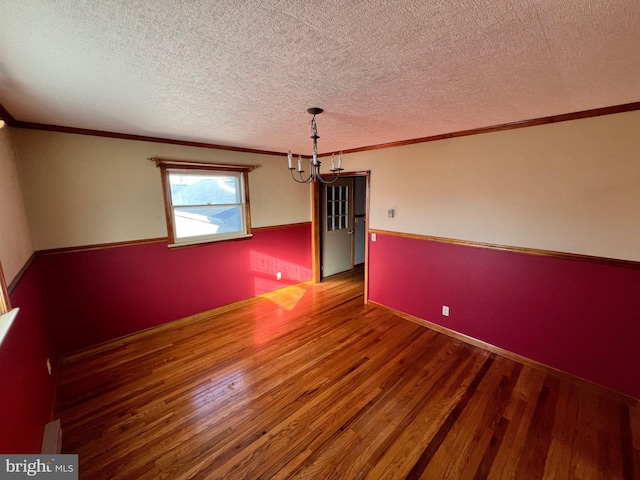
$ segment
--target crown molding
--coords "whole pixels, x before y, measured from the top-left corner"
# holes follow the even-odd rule
[[[280,156],[287,154],[279,152],[226,145],[203,142],[190,141],[168,138],[149,136],[131,134],[62,126],[22,121],[16,120],[0,104],[0,118],[3,118],[10,127],[46,131],[85,135],[119,139],[141,141],[186,146],[231,151],[246,153]]]
[[[514,122],[434,135],[430,136],[385,143],[348,149],[344,149],[342,153],[354,153],[409,145],[466,136],[523,128],[620,113],[640,110],[640,101],[625,104],[605,107]],[[203,142],[188,141],[170,138],[147,136],[63,126],[16,120],[0,103],[0,116],[10,127],[84,135],[159,143],[249,153],[279,156],[286,155],[286,152],[279,152]],[[337,151],[324,153],[318,156],[323,157],[338,153]]]
[[[396,147],[414,144],[479,134],[509,130],[556,123],[613,114],[640,110],[640,101],[626,104],[593,109],[526,120],[453,132],[418,138],[342,150],[344,154]]]

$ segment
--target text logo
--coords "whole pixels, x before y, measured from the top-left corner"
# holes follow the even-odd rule
[[[68,454],[62,455],[0,455],[0,479],[25,479],[36,478],[54,480],[78,480],[78,455]]]

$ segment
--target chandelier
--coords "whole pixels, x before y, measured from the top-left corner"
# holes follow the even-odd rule
[[[293,159],[291,151],[288,152],[288,168],[294,181],[301,183],[320,182],[324,184],[329,184],[336,181],[343,170],[342,165],[342,150],[339,154],[337,164],[332,153],[331,162],[331,177],[327,178],[323,178],[320,173],[321,163],[318,157],[317,141],[319,137],[317,133],[316,116],[323,112],[323,108],[313,107],[306,110],[313,115],[311,122],[311,128],[313,143],[313,153],[309,163],[310,167],[310,172],[307,178],[303,177],[304,170],[302,164],[302,156],[298,154],[297,167],[293,165]],[[297,171],[297,176],[294,174],[294,170]]]

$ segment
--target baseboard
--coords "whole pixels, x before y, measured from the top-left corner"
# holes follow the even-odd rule
[[[617,401],[632,405],[640,403],[640,400],[633,397],[580,377],[558,369],[507,350],[436,324],[429,321],[403,312],[371,300],[368,303],[388,311],[400,317],[471,345],[489,352],[493,353],[522,364],[562,378],[575,384],[586,386],[596,389],[602,394]]]

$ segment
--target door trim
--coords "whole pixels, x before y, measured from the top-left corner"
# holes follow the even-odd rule
[[[321,184],[313,181],[311,194],[312,218],[312,279],[314,283],[318,283],[322,281],[321,264],[321,239],[322,211],[320,202],[321,194],[320,190]],[[347,172],[340,175],[343,177],[365,177],[365,217],[366,233],[367,237],[365,242],[364,289],[364,302],[368,304],[368,275],[369,253],[369,236],[368,232],[369,218],[370,178],[370,170],[364,171]]]

